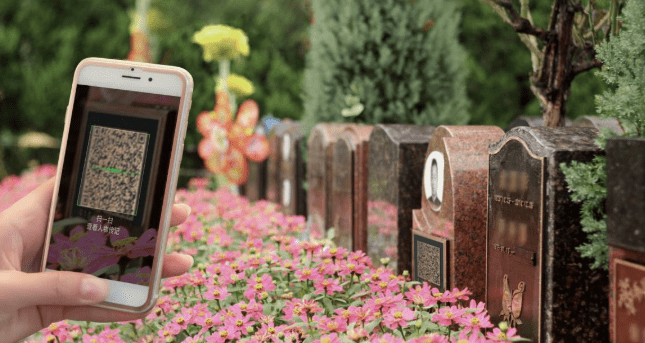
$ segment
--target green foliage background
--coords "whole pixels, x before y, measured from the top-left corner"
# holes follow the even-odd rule
[[[645,131],[645,50],[645,3],[638,0],[629,0],[622,12],[623,25],[618,35],[596,49],[598,56],[605,64],[602,71],[596,73],[611,87],[595,97],[600,117],[619,119],[626,132],[623,136],[640,137]],[[572,198],[582,202],[581,221],[584,231],[588,233],[589,242],[578,248],[582,256],[593,258],[591,267],[608,269],[607,220],[605,204],[607,192],[606,156],[599,156],[589,163],[573,163],[569,166],[561,165],[572,193]],[[608,131],[603,131],[596,141],[604,149],[607,139],[614,135]]]
[[[83,58],[92,57],[125,59],[129,51],[129,11],[134,10],[134,0],[107,1],[99,0],[68,1],[26,0],[1,0],[0,5],[0,130],[0,145],[8,172],[15,174],[26,168],[28,159],[36,158],[42,163],[57,163],[58,153],[51,150],[20,150],[7,145],[16,135],[29,131],[39,131],[61,138],[64,127],[63,118],[69,97],[74,69]],[[214,77],[217,73],[217,66],[203,62],[201,47],[191,41],[193,34],[205,25],[220,23],[242,29],[249,37],[250,57],[232,63],[230,70],[253,81],[256,92],[250,97],[259,103],[261,114],[271,113],[277,117],[298,119],[302,114],[301,91],[307,28],[309,24],[308,10],[304,0],[275,0],[269,1],[247,0],[194,0],[189,2],[178,0],[159,0],[152,3],[169,23],[156,33],[158,47],[154,62],[184,67],[193,75],[195,86],[186,142],[187,147],[196,144],[200,138],[195,126],[195,118],[201,111],[213,109],[214,103]],[[201,164],[197,159],[183,158],[182,167],[196,168]]]
[[[466,67],[470,70],[467,82],[468,96],[473,104],[470,108],[471,118],[469,124],[478,125],[496,125],[504,128],[518,116],[542,116],[539,102],[529,88],[529,74],[532,70],[530,53],[512,27],[506,23],[487,5],[478,0],[458,0],[462,5],[462,15],[460,40],[469,52]],[[593,96],[608,88],[592,71],[580,75],[574,79],[567,107],[567,117],[574,119],[580,116],[592,115],[596,112]],[[543,28],[547,27],[553,1],[531,1],[531,11],[535,25]]]
[[[466,97],[466,70],[464,66],[466,51],[457,41],[460,16],[456,2],[427,0],[411,1],[382,0],[377,2],[370,0],[312,0],[315,22],[310,31],[311,49],[307,56],[304,89],[304,125],[310,129],[318,122],[327,122],[400,123],[433,125],[444,124],[465,124],[468,120],[468,101]],[[345,117],[341,115],[343,109],[351,108],[357,100],[364,106],[363,111],[356,117]],[[433,25],[428,28],[429,20]]]
[[[311,10],[310,0],[153,0],[153,6],[159,10],[168,23],[156,33],[158,44],[154,62],[180,66],[190,71],[196,81],[186,146],[194,146],[200,138],[195,128],[196,115],[213,107],[216,65],[203,62],[201,48],[191,41],[192,35],[205,25],[219,23],[242,29],[248,34],[251,51],[248,57],[231,63],[232,72],[245,76],[255,84],[256,92],[251,97],[259,103],[262,114],[299,119],[304,112],[303,99],[307,99],[310,124],[316,120],[352,120],[441,124],[458,123],[487,124],[504,127],[518,115],[540,115],[539,104],[529,89],[530,55],[512,28],[480,0],[396,2],[392,0],[316,1],[323,12],[328,11],[330,23],[325,24],[325,15],[321,14],[309,37]],[[68,102],[74,67],[84,58],[92,56],[123,59],[129,52],[129,13],[134,7],[134,0],[88,1],[2,0],[0,4],[0,148],[9,173],[19,173],[33,157],[43,163],[57,163],[58,153],[53,150],[19,150],[7,145],[17,135],[33,129],[60,138],[64,129],[62,117]],[[592,96],[608,89],[594,73],[586,73],[575,79],[567,111],[570,118],[595,113]],[[349,39],[353,45],[336,48],[331,56],[310,50],[309,68],[319,73],[303,84],[306,47],[332,43],[337,38]],[[348,106],[347,95],[357,96],[366,107],[357,119],[347,119],[338,114]],[[532,1],[532,13],[538,26],[546,26],[552,1]],[[333,63],[345,69],[346,75],[329,84],[324,92],[318,79],[328,76]],[[200,166],[200,160],[184,157],[182,167],[195,168]],[[315,106],[328,106],[335,117],[327,117]],[[428,19],[435,19],[435,26],[425,33],[422,29]],[[423,89],[444,89],[445,93],[428,95]],[[380,63],[389,68],[388,72],[377,72],[374,66]],[[336,6],[343,15],[332,15],[328,6]],[[441,68],[446,69],[452,80],[441,77]],[[325,33],[319,29],[326,24],[332,31]],[[323,99],[333,96],[334,100],[326,104]],[[361,20],[352,21],[351,13]]]

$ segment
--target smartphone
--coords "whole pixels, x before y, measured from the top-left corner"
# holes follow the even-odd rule
[[[107,280],[111,289],[107,299],[96,306],[134,313],[143,313],[153,308],[157,301],[167,237],[190,108],[193,83],[191,75],[185,70],[177,67],[107,59],[89,58],[80,62],[76,69],[67,111],[54,191],[40,269],[44,271],[73,271],[91,274]]]

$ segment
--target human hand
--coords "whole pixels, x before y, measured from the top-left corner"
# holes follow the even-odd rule
[[[102,302],[108,296],[108,285],[103,279],[87,274],[74,272],[56,271],[41,273],[27,273],[32,265],[41,257],[53,193],[55,179],[52,178],[0,214],[0,342],[13,342],[26,337],[56,322],[66,319],[85,321],[106,322],[115,322],[133,320],[143,318],[152,311],[136,314],[90,306]],[[190,255],[174,253],[163,257],[162,278],[177,276],[186,273],[194,261]],[[184,223],[190,213],[190,206],[174,204],[172,210],[170,227]]]

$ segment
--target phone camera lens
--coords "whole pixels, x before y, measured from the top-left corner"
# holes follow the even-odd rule
[[[152,78],[149,78],[150,83],[152,80]]]
[[[131,68],[131,71],[134,71],[134,68]]]

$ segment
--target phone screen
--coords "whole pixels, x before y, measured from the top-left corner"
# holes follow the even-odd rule
[[[77,85],[64,156],[62,171],[46,265],[46,269],[82,272],[110,280],[145,286],[149,284],[160,222],[180,101],[179,97],[83,85]]]

